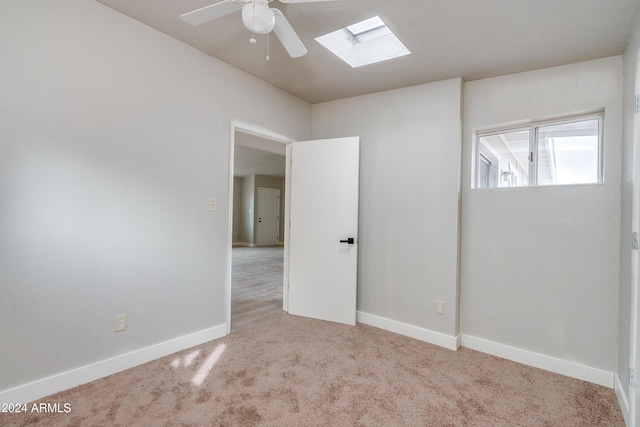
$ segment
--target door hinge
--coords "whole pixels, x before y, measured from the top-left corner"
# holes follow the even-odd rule
[[[635,112],[638,113],[640,112],[640,95],[635,95]]]
[[[629,373],[629,385],[630,387],[634,387],[636,386],[636,382],[635,373],[633,368],[630,368]]]
[[[632,249],[634,250],[638,250],[639,248],[638,236],[638,232],[633,232],[632,235]]]

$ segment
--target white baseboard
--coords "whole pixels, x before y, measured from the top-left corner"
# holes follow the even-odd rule
[[[234,247],[254,247],[255,245],[254,243],[240,242],[233,242],[232,245]]]
[[[572,362],[498,343],[467,335],[461,335],[461,345],[468,348],[517,362],[574,378],[604,386],[610,388],[614,388],[614,374],[610,372]]]
[[[629,403],[627,395],[624,390],[624,388],[618,374],[614,374],[614,388],[617,399],[624,419],[626,425],[629,426]]]
[[[0,402],[23,403],[31,402],[61,391],[102,378],[176,352],[191,347],[225,336],[227,326],[223,324],[200,331],[107,359],[58,374],[0,392]]]
[[[452,350],[457,350],[460,345],[460,336],[451,336],[437,332],[382,317],[358,311],[356,319],[358,322],[423,341]]]

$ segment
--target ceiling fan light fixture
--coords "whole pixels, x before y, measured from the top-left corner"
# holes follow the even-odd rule
[[[245,26],[251,31],[257,34],[267,34],[273,30],[275,23],[275,17],[273,11],[268,6],[266,0],[255,0],[250,3],[245,5],[242,9],[242,19]]]
[[[307,50],[297,34],[282,12],[275,8],[269,8],[269,3],[273,0],[223,0],[216,3],[180,15],[181,19],[190,24],[197,25],[240,11],[242,16],[243,23],[247,29],[253,33],[250,39],[250,43],[256,43],[254,34],[267,34],[273,31],[291,58],[297,58],[306,54]],[[287,3],[315,2],[329,0],[286,0]]]

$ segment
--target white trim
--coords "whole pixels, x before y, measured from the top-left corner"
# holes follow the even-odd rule
[[[356,321],[365,324],[423,341],[452,350],[457,350],[460,345],[460,336],[451,336],[412,325],[407,324],[393,320],[374,315],[359,311],[356,312]]]
[[[629,406],[628,399],[621,381],[618,374],[614,374],[614,388],[617,399],[624,419],[626,425],[629,426]]]
[[[292,143],[288,143],[286,147],[285,180],[285,200],[284,223],[284,244],[283,277],[283,309],[285,312],[289,312],[289,281],[290,237],[290,228],[291,222],[290,218],[291,196],[291,180],[292,148]]]
[[[635,421],[637,416],[636,412],[637,404],[637,400],[636,387],[630,387],[629,390],[628,402],[629,406],[628,417],[629,418],[628,425],[630,427],[637,427]]]
[[[81,367],[0,392],[0,402],[25,403],[31,402],[61,391],[105,377],[194,346],[217,339],[226,335],[226,325],[222,324],[217,326],[169,340]]]
[[[604,386],[610,388],[614,388],[614,373],[580,364],[533,352],[471,336],[467,335],[461,335],[461,342],[462,346],[503,358],[574,378]]]
[[[233,210],[234,204],[234,171],[235,149],[235,134],[237,125],[231,121],[230,128],[229,157],[228,163],[229,167],[228,205],[227,228],[227,254],[226,261],[225,284],[225,304],[226,312],[225,314],[226,334],[230,334],[231,322],[231,296],[232,267],[233,232],[233,222],[234,214]]]

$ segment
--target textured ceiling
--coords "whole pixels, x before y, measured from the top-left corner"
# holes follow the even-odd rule
[[[251,34],[242,24],[239,12],[196,26],[183,22],[178,15],[215,3],[219,0],[97,0],[99,2],[312,103],[321,102],[456,77],[471,80],[622,54],[640,5],[638,0],[345,0],[312,3],[285,4],[275,0],[270,4],[283,12],[310,52],[297,60],[290,58],[275,36],[257,36],[257,44],[248,43]],[[314,38],[378,14],[409,49],[412,55],[382,63],[353,69],[323,48]],[[268,38],[271,60],[266,60]]]

